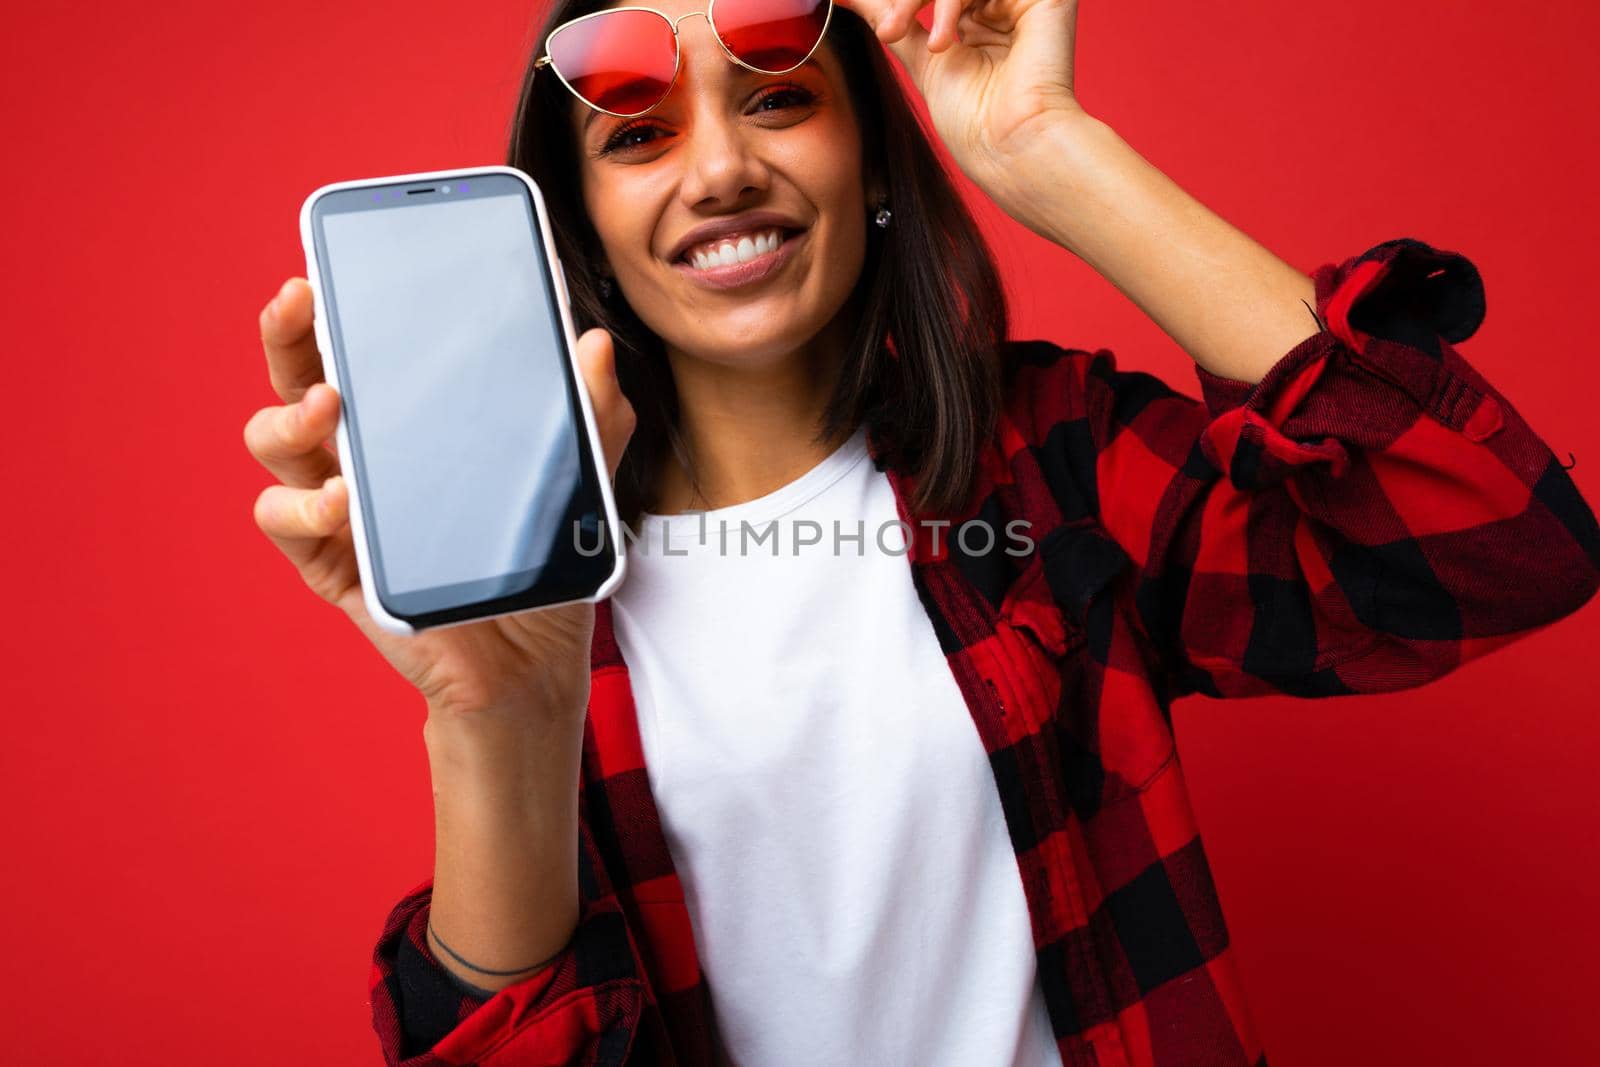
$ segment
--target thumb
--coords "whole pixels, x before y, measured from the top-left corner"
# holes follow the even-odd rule
[[[578,339],[575,353],[581,375],[590,398],[603,447],[608,475],[614,480],[618,466],[635,427],[636,419],[633,407],[622,391],[616,374],[614,344],[610,334],[602,328],[587,329]]]

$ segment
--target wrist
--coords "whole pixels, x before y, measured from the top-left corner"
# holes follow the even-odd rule
[[[532,715],[495,709],[465,711],[430,708],[423,732],[437,807],[448,800],[460,803],[521,806],[521,802],[550,802],[576,793],[581,755],[584,715],[566,716]]]
[[[993,178],[983,184],[997,204],[1012,218],[1052,242],[1074,251],[1074,219],[1081,211],[1072,192],[1114,179],[1114,169],[1122,164],[1118,156],[1131,150],[1109,124],[1074,105],[1044,112],[1008,140],[1006,148],[993,153],[989,171]]]
[[[425,931],[429,949],[439,963],[465,991],[482,999],[487,999],[510,984],[527,979],[559,959],[564,949],[534,964],[510,967],[500,966],[491,967],[471,961],[445,941],[435,928],[430,914]]]
[[[423,691],[427,717],[427,731],[445,736],[472,736],[510,730],[571,727],[574,720],[581,724],[587,708],[590,680],[588,670],[574,672],[533,672],[492,686],[456,684],[439,693]]]

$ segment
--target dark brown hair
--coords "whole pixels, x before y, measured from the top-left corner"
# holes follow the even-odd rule
[[[865,21],[853,12],[835,6],[824,47],[831,47],[844,71],[861,132],[864,186],[884,189],[893,219],[887,230],[870,225],[865,264],[847,307],[860,309],[853,335],[816,439],[826,441],[864,422],[874,444],[891,467],[913,478],[912,512],[935,515],[961,508],[973,485],[979,451],[994,431],[1000,393],[999,350],[1007,329],[1004,293],[986,245],[901,87],[887,54]],[[644,326],[617,291],[608,301],[599,295],[600,242],[582,203],[579,147],[571,110],[582,106],[549,70],[537,78],[532,63],[554,25],[608,6],[596,0],[555,0],[538,35],[524,78],[511,136],[508,162],[533,178],[545,195],[579,330],[603,325],[615,339],[619,383],[635,409],[638,423],[615,479],[619,511],[629,524],[654,504],[654,478],[668,450],[688,465],[677,427],[677,394],[660,340]]]

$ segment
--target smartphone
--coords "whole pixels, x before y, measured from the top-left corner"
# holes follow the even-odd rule
[[[335,439],[350,498],[350,519],[366,609],[384,630],[404,634],[538,608],[605,598],[622,580],[625,562],[618,518],[591,404],[574,360],[575,340],[565,282],[540,191],[526,175],[510,167],[480,167],[332,183],[310,193],[299,220],[326,380],[340,391],[342,409]]]

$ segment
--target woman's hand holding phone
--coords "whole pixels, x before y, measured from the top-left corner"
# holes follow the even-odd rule
[[[254,513],[257,524],[295,566],[311,591],[344,611],[403,677],[421,692],[431,710],[452,713],[494,710],[576,714],[586,706],[589,643],[593,624],[593,604],[578,604],[527,612],[402,636],[383,631],[372,621],[363,604],[347,508],[349,500],[331,442],[340,412],[339,395],[323,378],[322,362],[313,333],[313,302],[309,284],[294,277],[260,313],[260,329],[272,386],[284,403],[259,409],[246,424],[244,438],[251,453],[280,481],[257,496]],[[578,339],[577,356],[601,434],[607,468],[613,477],[634,426],[633,409],[617,385],[610,336],[595,328]]]
[[[430,942],[441,965],[471,986],[488,993],[533,975],[568,943],[577,924],[577,791],[583,725],[587,707],[594,604],[582,602],[399,635],[378,627],[365,609],[339,459],[330,444],[340,417],[340,398],[323,377],[323,363],[314,338],[312,293],[305,279],[294,278],[260,314],[260,328],[272,386],[284,403],[257,411],[243,433],[250,452],[279,480],[256,498],[255,519],[316,594],[343,610],[402,676],[422,693],[429,711],[425,730],[435,802],[436,856],[429,926],[459,957]],[[634,430],[634,413],[616,380],[612,342],[605,330],[592,329],[578,339],[576,357],[592,404],[611,478]]]

